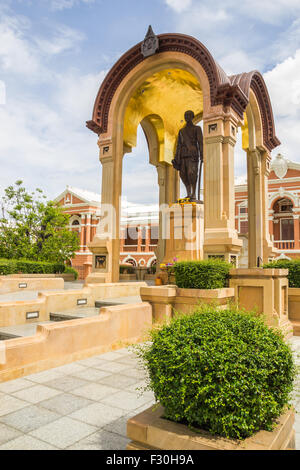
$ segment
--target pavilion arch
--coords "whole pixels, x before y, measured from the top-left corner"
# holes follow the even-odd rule
[[[294,208],[298,206],[298,196],[288,191],[284,190],[279,196],[277,192],[273,197],[269,198],[269,209],[273,210],[276,203],[278,201],[285,198],[290,200],[292,203]]]
[[[268,171],[269,153],[279,142],[275,135],[274,123],[270,101],[262,76],[256,71],[228,77],[209,52],[197,39],[181,34],[163,34],[158,36],[159,47],[157,52],[145,58],[141,52],[140,42],[123,55],[108,73],[97,94],[91,120],[87,122],[87,127],[99,135],[100,160],[102,164],[102,203],[114,206],[117,222],[120,218],[120,198],[122,191],[122,162],[124,154],[129,153],[135,144],[136,128],[140,123],[148,141],[149,161],[157,167],[160,205],[175,203],[179,195],[179,181],[178,174],[171,165],[178,130],[183,126],[183,114],[188,109],[193,109],[196,122],[203,118],[204,152],[204,198],[205,202],[204,219],[204,255],[221,254],[229,261],[231,254],[239,254],[242,244],[235,229],[234,210],[234,150],[237,126],[244,125],[244,115],[248,124],[248,137],[251,141],[249,151],[259,173],[259,189],[255,190],[255,207],[260,207],[263,212],[257,240],[251,246],[251,266],[259,255],[266,260],[270,252],[266,215],[265,191],[266,187],[264,177]],[[103,242],[111,259],[111,270],[107,277],[108,281],[118,281],[119,234],[109,243]],[[160,238],[157,255],[158,263],[164,258],[164,243]],[[165,86],[165,93],[157,99],[160,87]],[[152,106],[153,102],[158,103],[157,109]]]

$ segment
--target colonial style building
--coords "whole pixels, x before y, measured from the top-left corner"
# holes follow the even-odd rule
[[[300,164],[288,160],[279,153],[271,162],[268,186],[269,227],[270,235],[279,254],[283,254],[291,258],[300,257],[299,227],[300,205]],[[235,186],[235,212],[236,228],[241,236],[247,238],[248,226],[247,182],[244,184]]]
[[[289,257],[300,257],[299,225],[300,207],[300,164],[288,160],[279,153],[271,163],[269,179],[269,230],[275,246],[278,250],[278,255],[283,254]],[[156,264],[155,249],[157,245],[159,220],[158,209],[157,205],[149,205],[135,204],[122,200],[120,264],[129,263],[135,266],[150,267]],[[65,210],[70,216],[70,230],[77,231],[80,239],[80,250],[72,262],[73,267],[78,270],[80,279],[84,279],[91,269],[92,261],[92,255],[87,245],[94,237],[99,219],[101,200],[100,195],[84,190],[67,186],[64,192],[56,198],[56,202],[63,206]],[[240,236],[244,241],[244,256],[247,251],[248,217],[247,182],[235,186],[235,212],[236,228]],[[246,255],[240,259],[240,267],[246,265]]]
[[[158,242],[158,228],[159,222],[158,209],[157,205],[149,205],[135,204],[122,200],[121,228],[121,239],[120,264],[125,263],[129,263],[136,267],[150,267],[156,264],[156,257],[154,251]],[[70,230],[78,232],[78,236],[80,240],[80,248],[72,262],[72,266],[78,271],[80,279],[84,279],[88,274],[92,265],[92,254],[89,250],[88,245],[95,235],[100,216],[101,196],[95,193],[77,188],[67,186],[64,192],[59,195],[55,200],[59,205],[64,207],[65,212],[70,215]]]

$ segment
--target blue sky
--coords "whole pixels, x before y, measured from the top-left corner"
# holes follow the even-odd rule
[[[22,177],[28,188],[42,187],[50,198],[62,192],[67,184],[99,192],[101,183],[98,157],[97,136],[85,128],[85,121],[91,118],[94,99],[105,74],[122,53],[144,38],[149,23],[157,34],[167,32],[180,32],[193,35],[205,45],[228,74],[257,69],[263,73],[272,99],[277,135],[283,144],[274,153],[279,151],[291,160],[300,161],[300,0],[245,0],[241,2],[234,0],[150,0],[17,0],[0,0],[0,190]],[[156,170],[147,164],[147,151],[144,137],[139,132],[139,145],[133,153],[124,158],[124,192],[130,201],[151,202],[157,201]],[[238,144],[236,154],[236,176],[243,176],[246,168],[245,158]]]

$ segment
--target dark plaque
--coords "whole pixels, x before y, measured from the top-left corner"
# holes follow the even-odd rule
[[[179,131],[175,156],[172,162],[174,168],[179,171],[180,177],[186,188],[187,194],[187,198],[191,201],[196,201],[196,192],[197,180],[198,182],[198,202],[200,198],[200,193],[201,175],[203,159],[203,137],[201,128],[193,124],[194,112],[192,111],[186,111],[184,116],[187,125]]]
[[[106,267],[106,256],[104,255],[99,255],[95,256],[95,268],[98,269],[105,269]]]
[[[159,45],[159,41],[157,37],[154,33],[152,29],[151,25],[150,25],[141,47],[141,52],[142,54],[145,58],[154,54],[158,49]]]

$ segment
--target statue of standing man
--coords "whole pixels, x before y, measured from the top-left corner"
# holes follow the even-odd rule
[[[175,157],[172,161],[173,167],[180,172],[180,177],[186,187],[187,197],[192,201],[196,201],[196,191],[198,176],[199,161],[200,159],[199,182],[199,189],[200,191],[201,173],[203,158],[203,137],[201,128],[193,124],[194,112],[189,110],[184,113],[186,123],[185,127],[179,131]]]

